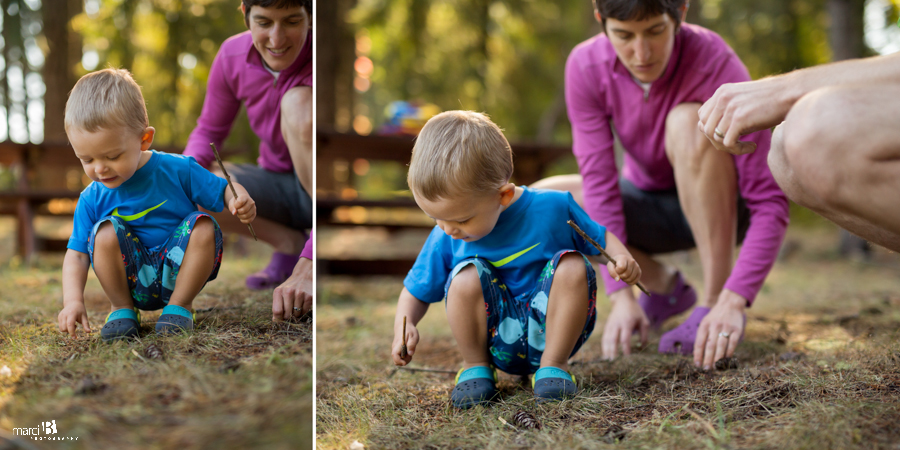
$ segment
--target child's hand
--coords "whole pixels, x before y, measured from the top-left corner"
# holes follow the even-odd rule
[[[229,202],[229,209],[232,214],[237,216],[240,219],[242,223],[247,224],[253,221],[256,216],[256,210],[255,201],[242,189],[238,192],[238,196],[233,198]]]
[[[395,328],[395,335],[392,346],[392,358],[395,365],[404,366],[408,364],[412,358],[419,339],[419,335],[416,327],[410,323],[407,323],[406,328],[406,334],[407,356],[404,358],[401,357],[401,347],[403,343],[402,330],[402,325],[398,324]]]
[[[86,333],[91,333],[88,317],[83,303],[75,303],[67,306],[59,313],[58,320],[59,330],[64,333],[68,332],[72,338],[77,338],[77,325],[80,323],[83,327]]]
[[[619,350],[625,355],[630,355],[632,335],[635,331],[639,331],[641,346],[646,345],[648,340],[649,322],[643,310],[634,298],[630,292],[622,292],[628,289],[623,289],[612,294],[611,299],[612,307],[606,323],[602,337],[602,353],[604,359],[612,360],[616,357]]]
[[[632,256],[628,254],[621,254],[617,255],[613,255],[613,259],[615,259],[617,264],[610,262],[607,263],[607,267],[610,275],[617,281],[622,280],[631,285],[635,284],[640,280],[641,270],[639,266]]]

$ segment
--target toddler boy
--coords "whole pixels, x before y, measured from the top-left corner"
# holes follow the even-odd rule
[[[612,277],[634,284],[639,280],[641,270],[623,244],[604,227],[592,221],[567,192],[537,190],[508,183],[513,173],[512,151],[500,129],[483,114],[466,111],[448,111],[430,119],[417,138],[409,168],[408,183],[419,207],[437,222],[404,283],[397,310],[392,355],[396,365],[405,365],[411,360],[420,337],[416,326],[431,304],[445,299],[449,323],[464,361],[450,398],[455,406],[465,408],[488,401],[497,394],[495,368],[511,374],[533,374],[534,395],[543,399],[559,399],[576,394],[575,378],[568,372],[568,360],[588,338],[595,324],[596,276],[586,256],[599,253],[566,223],[570,219],[597,241],[619,263],[606,265]],[[406,337],[402,336],[402,317],[409,318]],[[408,356],[401,357],[401,345],[406,341]]]
[[[204,169],[191,157],[149,151],[155,131],[149,124],[145,104],[140,89],[127,70],[105,69],[83,76],[73,89],[66,104],[65,127],[68,138],[88,177],[93,180],[80,195],[74,217],[74,226],[63,265],[64,307],[58,317],[59,330],[75,337],[78,323],[91,332],[83,297],[88,270],[91,265],[111,303],[111,310],[101,331],[101,340],[108,341],[138,336],[140,310],[163,310],[156,324],[157,333],[170,334],[193,329],[194,321],[191,304],[206,282],[216,278],[222,255],[222,234],[214,218],[198,211],[197,204],[211,211],[222,211],[224,204],[245,223],[251,222],[256,214],[255,204],[243,187],[236,183],[237,198],[226,187],[227,182]]]

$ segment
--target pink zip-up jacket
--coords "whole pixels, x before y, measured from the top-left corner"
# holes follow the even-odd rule
[[[208,168],[215,158],[209,143],[214,143],[219,148],[229,133],[242,104],[246,106],[251,129],[261,139],[258,162],[259,166],[274,172],[286,173],[294,170],[287,146],[281,132],[280,118],[281,98],[290,89],[297,86],[312,86],[312,32],[307,38],[303,48],[294,63],[280,73],[277,79],[264,67],[261,54],[253,47],[251,33],[247,31],[227,39],[221,46],[211,67],[203,108],[196,127],[189,137],[184,154],[194,157],[203,166]]]
[[[313,251],[314,233],[312,230],[302,251],[300,256],[312,260],[313,258]]]
[[[627,243],[627,238],[613,147],[613,125],[626,151],[621,175],[641,189],[649,191],[675,188],[674,172],[665,154],[664,140],[666,115],[677,105],[688,102],[704,103],[721,84],[751,80],[748,71],[730,47],[714,32],[695,25],[683,24],[675,39],[673,51],[664,74],[653,82],[647,95],[618,58],[606,35],[600,34],[576,46],[567,60],[565,75],[565,91],[568,115],[573,128],[573,149],[582,175],[585,209],[592,218]],[[757,143],[757,150],[751,154],[733,157],[737,171],[738,189],[750,210],[750,225],[735,265],[724,287],[742,296],[752,303],[774,263],[788,224],[788,203],[766,164],[772,135],[768,129],[743,137]],[[624,282],[617,282],[601,269],[608,294],[626,287]]]

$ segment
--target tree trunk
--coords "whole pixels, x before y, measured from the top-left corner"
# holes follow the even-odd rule
[[[864,23],[863,19],[865,0],[829,0],[827,6],[831,21],[829,33],[829,39],[834,61],[863,57],[866,49],[864,42]]]
[[[68,95],[75,83],[74,68],[81,60],[81,36],[70,28],[69,21],[82,10],[83,1],[79,0],[62,0],[54,3],[52,7],[45,3],[41,11],[43,18],[43,31],[49,50],[46,56],[42,75],[46,88],[44,96],[44,141],[49,142],[65,142],[64,117],[65,106]]]
[[[319,125],[347,131],[352,120],[353,100],[353,65],[356,57],[355,46],[355,35],[346,22],[346,16],[357,0],[335,0],[330,2],[319,4],[315,12],[317,24],[322,24],[315,29],[315,44],[317,51],[317,66],[314,83],[317,95],[316,110],[317,121]]]
[[[864,27],[863,16],[865,4],[865,0],[829,0],[827,6],[831,21],[829,32],[829,39],[834,61],[864,57],[866,48],[864,42]],[[857,254],[867,259],[871,252],[870,244],[865,240],[842,229],[840,234],[839,251],[841,255],[847,256]]]

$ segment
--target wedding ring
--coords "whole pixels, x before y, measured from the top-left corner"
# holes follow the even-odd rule
[[[723,132],[722,132],[717,128],[714,129],[714,134],[718,137],[722,139],[724,139],[725,136]]]
[[[718,334],[721,338],[722,337],[728,338],[730,335],[730,333],[726,332],[723,331]]]
[[[293,310],[296,311],[302,311],[302,309],[298,307],[293,307]]]

